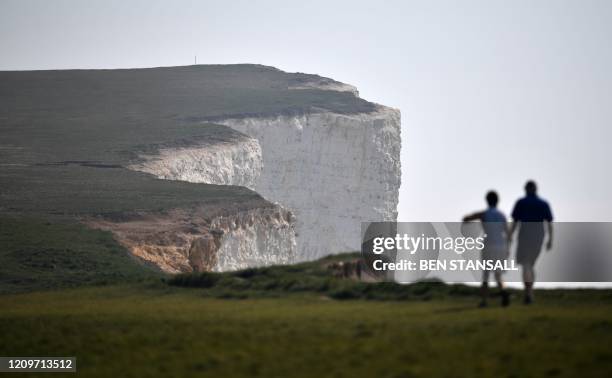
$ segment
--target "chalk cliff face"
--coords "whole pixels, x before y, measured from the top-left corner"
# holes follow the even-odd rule
[[[191,259],[189,253],[183,251],[177,259],[182,262],[165,270],[183,270],[187,269],[208,270],[231,269],[257,264],[253,256],[266,263],[277,263],[293,258],[300,261],[314,259],[330,254],[359,250],[361,222],[374,221],[396,221],[397,215],[398,193],[401,179],[400,158],[400,114],[398,110],[376,104],[373,111],[350,114],[318,109],[298,115],[217,117],[203,121],[231,127],[239,137],[230,141],[161,148],[157,153],[144,155],[128,168],[149,173],[164,179],[223,185],[239,185],[251,188],[268,200],[293,213],[295,217],[295,253],[290,253],[291,257],[281,258],[279,248],[294,244],[293,238],[287,231],[257,223],[262,219],[254,217],[255,223],[235,230],[220,240],[187,237],[193,251],[216,249],[215,263],[206,262],[208,257]],[[358,93],[354,87],[321,77],[308,78],[292,83],[293,90],[314,89]],[[138,255],[156,255],[158,252],[134,252]],[[192,252],[198,256],[208,256],[207,253]],[[291,239],[281,242],[282,236]],[[151,246],[148,251],[158,251]]]
[[[141,154],[138,162],[127,167],[130,169],[153,174],[159,178],[173,180],[179,180],[197,183],[244,186],[251,189],[255,188],[263,166],[262,154],[259,142],[255,139],[242,135],[233,140],[213,141],[200,142],[193,146],[178,148],[161,148],[156,154]]]
[[[290,116],[234,118],[217,121],[251,137],[232,144],[227,143],[195,147],[162,149],[158,155],[144,156],[144,162],[132,165],[133,169],[145,171],[165,179],[248,186],[269,200],[277,203],[295,213],[297,240],[297,260],[313,259],[329,254],[360,249],[360,223],[367,221],[395,221],[397,217],[398,192],[400,184],[400,111],[379,105],[375,113],[343,114],[327,112]],[[248,238],[261,230],[262,226],[254,225],[250,231],[243,232],[239,238],[227,237],[219,250],[222,269],[242,266],[230,258],[233,253],[246,256],[256,249],[257,242]],[[275,231],[265,231],[278,236],[282,234]],[[249,259],[240,257],[243,262]],[[207,265],[200,268],[211,268]]]
[[[400,115],[398,110],[378,105],[376,112],[356,114],[341,114],[326,112],[294,116],[225,119],[217,122],[231,127],[258,140],[262,148],[264,168],[255,190],[269,200],[277,202],[295,212],[298,250],[298,258],[302,260],[314,259],[329,254],[360,249],[360,223],[367,221],[395,221],[397,217],[398,191],[400,184]]]
[[[200,207],[188,210],[174,210],[164,214],[134,214],[127,218],[119,220],[101,217],[85,219],[85,223],[95,228],[111,231],[117,240],[129,250],[133,256],[166,272],[173,273],[196,271],[226,271],[273,264],[288,264],[296,261],[296,244],[292,213],[272,204],[271,206],[246,210],[208,207]]]

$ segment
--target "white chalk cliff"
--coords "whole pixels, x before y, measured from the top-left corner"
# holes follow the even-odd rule
[[[144,155],[129,168],[150,173],[160,178],[201,183],[248,186],[270,201],[290,211],[295,218],[297,252],[281,258],[277,248],[291,246],[294,241],[280,242],[280,237],[293,238],[279,228],[264,230],[259,226],[245,228],[226,237],[219,247],[218,265],[195,269],[224,270],[258,264],[247,255],[257,256],[267,263],[281,263],[293,260],[310,260],[330,254],[359,250],[361,221],[396,221],[397,215],[398,193],[401,179],[400,160],[400,111],[376,104],[375,110],[367,113],[343,114],[327,111],[315,111],[300,115],[279,115],[260,117],[235,117],[215,119],[214,123],[228,126],[245,135],[234,143],[205,144],[186,147],[165,147],[153,155]],[[327,79],[316,83],[300,83],[294,90],[313,88],[359,93],[354,87]],[[265,241],[265,235],[273,236],[276,241]],[[282,230],[289,229],[289,222],[284,222]]]
[[[139,161],[127,167],[134,170],[153,174],[159,178],[173,180],[179,180],[197,183],[206,183],[211,184],[244,186],[254,190],[262,170],[262,154],[260,146],[256,139],[244,136],[234,141],[204,142],[193,146],[178,148],[162,148],[155,154],[142,154]]]
[[[296,219],[298,258],[302,260],[314,259],[328,254],[360,250],[360,223],[368,221],[395,221],[397,217],[398,191],[400,184],[400,115],[398,110],[380,106],[374,113],[342,114],[327,112],[293,116],[229,119],[218,121],[258,140],[262,148],[264,168],[255,190],[267,199],[278,203],[294,212]]]

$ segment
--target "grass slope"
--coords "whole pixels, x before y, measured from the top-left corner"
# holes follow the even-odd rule
[[[91,229],[68,221],[44,221],[37,219],[0,217],[0,294],[71,287],[87,285],[102,285],[121,282],[132,282],[150,279],[159,279],[160,274],[136,262],[128,256],[127,252],[113,239],[110,233]]]
[[[538,302],[530,307],[514,304],[508,308],[476,309],[476,298],[451,297],[420,301],[336,301],[308,294],[279,298],[232,300],[215,299],[205,296],[202,290],[159,286],[121,286],[2,296],[0,318],[0,356],[77,356],[78,375],[93,377],[119,376],[124,377],[312,377],[316,376],[351,377],[604,377],[612,375],[612,353],[608,347],[612,337],[612,299],[609,291],[559,291],[538,293]]]
[[[169,285],[181,287],[195,287],[204,289],[204,295],[219,298],[236,298],[243,299],[248,298],[279,297],[307,293],[337,299],[400,300],[419,299],[427,300],[452,296],[468,296],[478,294],[478,289],[463,285],[447,285],[440,282],[419,282],[409,285],[403,285],[393,282],[385,282],[369,283],[337,277],[329,267],[330,263],[353,260],[359,257],[359,253],[329,256],[316,261],[292,265],[252,268],[239,271],[218,273],[212,272],[186,273],[173,276],[167,281]]]
[[[256,193],[244,187],[197,184],[178,181],[156,179],[149,175],[120,168],[100,168],[84,167],[76,164],[68,166],[40,167],[41,166],[15,168],[9,167],[0,172],[3,209],[6,213],[23,214],[80,216],[100,214],[118,214],[136,211],[152,211],[159,212],[168,209],[189,207],[197,205],[223,205],[228,208],[237,207],[246,209],[271,205]]]

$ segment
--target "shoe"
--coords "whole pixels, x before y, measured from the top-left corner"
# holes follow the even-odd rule
[[[531,296],[527,295],[524,298],[523,304],[524,303],[526,305],[531,305],[533,302],[533,300]]]
[[[478,307],[481,308],[486,308],[488,306],[487,301],[483,300],[479,303]]]
[[[510,293],[504,290],[502,291],[501,292],[501,299],[502,297],[501,303],[503,307],[506,307],[510,305]]]

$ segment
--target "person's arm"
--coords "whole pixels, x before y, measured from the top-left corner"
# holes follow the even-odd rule
[[[504,219],[504,229],[505,235],[507,239],[506,258],[508,258],[510,253],[511,242],[510,231],[510,226],[505,218]]]
[[[553,217],[552,212],[548,203],[544,203],[547,205],[545,207],[546,211],[545,220],[547,221],[548,235],[548,240],[546,246],[546,248],[549,252],[552,248],[553,242]]]
[[[546,246],[546,248],[549,252],[552,248],[553,242],[553,225],[552,221],[548,221],[547,223],[548,229],[548,240]]]
[[[511,243],[513,235],[518,225],[519,221],[521,218],[522,201],[520,200],[515,203],[513,210],[511,214],[512,220],[509,230],[507,234],[507,239],[509,244]]]
[[[463,222],[467,222],[477,220],[481,220],[484,213],[484,211],[480,211],[469,215],[467,215],[463,218]]]

